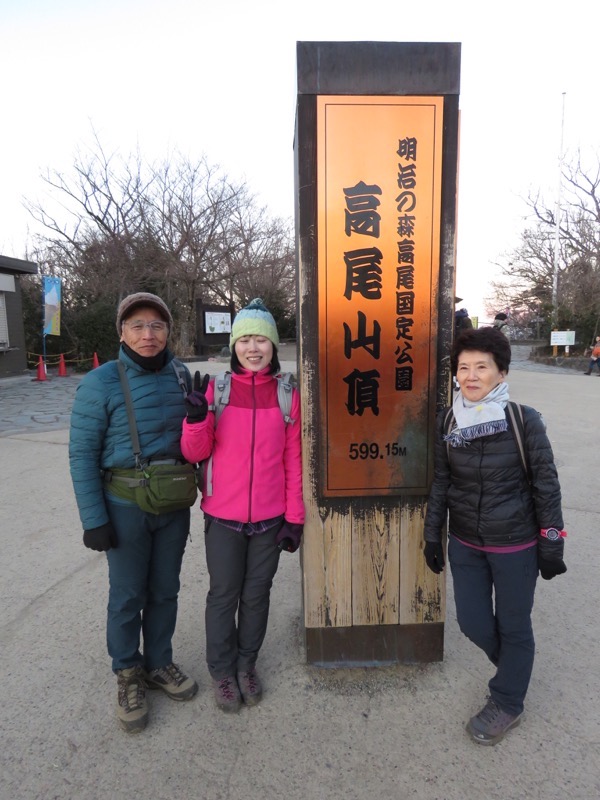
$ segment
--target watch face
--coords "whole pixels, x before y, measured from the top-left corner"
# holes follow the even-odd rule
[[[560,537],[560,533],[557,529],[553,528],[549,528],[546,532],[546,538],[553,541],[558,540]]]

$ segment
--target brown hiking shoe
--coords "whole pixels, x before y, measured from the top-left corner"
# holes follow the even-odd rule
[[[198,691],[198,683],[187,675],[173,662],[165,666],[146,672],[146,682],[149,689],[161,689],[172,699],[179,701],[183,701],[188,700],[194,697]]]
[[[118,687],[118,696],[117,717],[122,728],[129,733],[137,733],[146,727],[148,716],[148,709],[146,699],[146,684],[144,678],[144,672],[141,666],[135,666],[117,671]]]

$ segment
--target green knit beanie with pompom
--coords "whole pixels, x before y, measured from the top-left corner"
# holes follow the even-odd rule
[[[255,298],[244,308],[239,311],[236,316],[233,323],[230,338],[230,349],[233,349],[235,342],[242,337],[252,335],[263,336],[269,339],[275,346],[279,346],[279,337],[275,321],[272,315],[266,307],[261,298]]]

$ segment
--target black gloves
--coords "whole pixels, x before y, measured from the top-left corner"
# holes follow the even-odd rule
[[[100,552],[107,551],[112,548],[116,548],[118,543],[116,533],[111,523],[109,522],[94,529],[84,530],[83,537],[83,543],[88,548]]]
[[[193,387],[193,391],[186,396],[185,400],[185,404],[187,408],[187,421],[192,424],[201,422],[205,420],[208,413],[208,403],[205,395],[210,379],[210,374],[205,374],[201,382],[200,372],[196,371],[194,376]]]
[[[557,541],[549,541],[546,537],[538,536],[537,541],[538,567],[542,578],[548,580],[567,571],[567,568],[563,560],[564,550],[564,539],[561,538]]]
[[[558,541],[549,541],[544,537],[539,536],[538,541],[538,566],[542,578],[548,580],[567,571],[567,568],[563,561],[564,547],[564,542],[562,538]],[[427,565],[435,574],[440,574],[445,566],[444,551],[441,543],[435,542],[426,542],[424,548],[424,554]]]
[[[445,564],[444,551],[441,542],[434,542],[426,541],[424,547],[424,554],[427,565],[432,572],[439,574],[443,571]]]
[[[284,520],[283,524],[276,537],[276,543],[280,550],[284,550],[293,554],[298,549],[303,532],[304,525],[297,523],[291,523]]]

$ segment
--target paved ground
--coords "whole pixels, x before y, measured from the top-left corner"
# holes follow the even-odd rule
[[[36,380],[37,370],[33,370],[26,374],[14,377],[0,378],[0,438],[24,432],[61,430],[69,426],[71,404],[78,384],[82,375],[69,371],[67,377],[58,377],[55,370],[49,371],[47,380],[40,382]],[[192,373],[196,370],[214,375],[229,368],[228,360],[220,359],[186,363]],[[296,348],[294,344],[281,344],[280,349],[282,371],[296,371]]]
[[[54,371],[49,373],[48,380],[41,382],[36,381],[37,371],[33,370],[29,373],[18,377],[0,378],[0,438],[24,432],[43,432],[68,428],[70,416],[70,408],[77,387],[82,375],[69,372],[68,377],[58,377]],[[550,374],[564,374],[579,380],[579,374],[571,369],[537,364],[527,360],[530,350],[530,346],[513,346],[513,362],[510,368],[513,374],[518,370]],[[186,363],[192,374],[196,370],[213,375],[228,368],[228,362],[222,359]],[[280,346],[281,367],[283,371],[296,371],[296,346],[290,343]]]
[[[298,555],[284,555],[273,589],[271,622],[259,663],[267,689],[263,704],[229,719],[213,706],[204,661],[203,605],[207,587],[199,511],[193,515],[193,532],[183,565],[179,625],[175,636],[176,659],[200,681],[201,691],[193,702],[177,705],[164,696],[151,695],[151,721],[145,733],[133,738],[119,731],[114,717],[115,683],[105,651],[104,626],[107,582],[105,556],[85,550],[68,475],[67,451],[69,408],[79,378],[56,378],[39,384],[27,376],[0,380],[0,644],[3,697],[0,715],[0,800],[124,800],[141,795],[149,800],[282,800],[524,800],[595,800],[600,797],[600,698],[596,677],[600,654],[597,617],[600,558],[597,542],[600,514],[593,489],[598,467],[595,433],[600,396],[600,380],[567,369],[530,365],[516,354],[509,381],[511,397],[543,411],[558,463],[564,498],[569,573],[550,582],[539,581],[534,616],[538,651],[523,724],[494,749],[477,746],[463,733],[466,720],[482,704],[491,670],[482,654],[458,632],[449,581],[444,662],[430,665],[402,665],[386,669],[321,670],[306,666],[302,642],[301,577]]]

